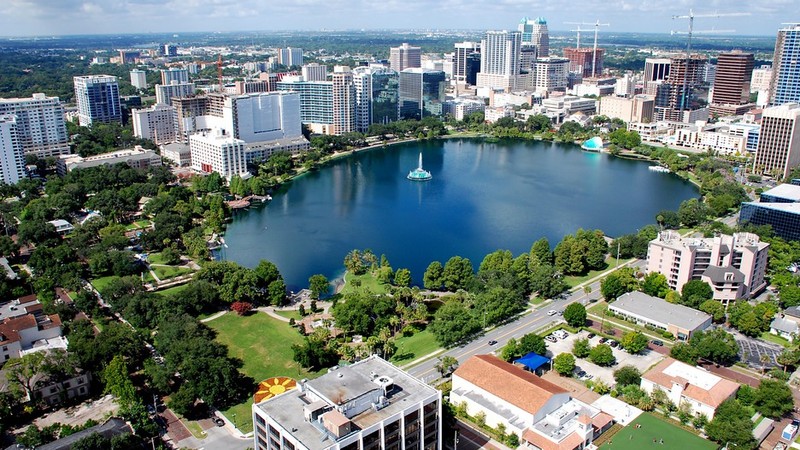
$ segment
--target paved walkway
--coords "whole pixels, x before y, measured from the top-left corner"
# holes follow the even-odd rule
[[[255,308],[259,311],[261,311],[274,318],[281,321],[286,322],[290,322],[290,319],[280,315],[275,312],[275,308],[271,306],[266,306],[268,307],[263,307]]]
[[[167,409],[162,414],[162,415],[167,425],[167,433],[173,442],[177,442],[181,441],[192,436],[191,432],[188,429],[171,410]]]
[[[203,323],[209,322],[222,316],[226,314],[228,312],[226,311],[220,311],[208,317],[201,320],[199,321]]]

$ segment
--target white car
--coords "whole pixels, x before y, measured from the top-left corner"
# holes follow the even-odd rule
[[[553,310],[549,310],[547,313],[548,316],[553,316],[559,313],[557,312],[559,311]]]

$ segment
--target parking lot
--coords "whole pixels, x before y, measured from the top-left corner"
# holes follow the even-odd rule
[[[740,360],[752,368],[761,370],[762,366],[768,370],[779,366],[776,361],[776,357],[781,353],[783,349],[780,345],[746,337],[738,333],[733,333],[739,348],[739,356]],[[764,354],[769,359],[765,361],[761,361]]]
[[[583,370],[588,374],[593,376],[593,379],[601,379],[611,387],[615,384],[613,375],[613,371],[623,366],[628,365],[636,367],[640,372],[644,373],[651,367],[663,359],[665,356],[646,348],[641,354],[632,355],[618,348],[611,348],[617,362],[614,366],[608,367],[601,367],[596,365],[585,359],[580,359],[576,358],[576,371]],[[583,330],[577,334],[570,334],[564,339],[558,339],[555,343],[547,341],[548,354],[547,356],[551,358],[561,353],[571,353],[575,340],[588,337],[589,332]],[[599,344],[600,336],[595,336],[589,340],[591,346],[593,347]]]

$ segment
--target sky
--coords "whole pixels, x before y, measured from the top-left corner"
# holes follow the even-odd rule
[[[687,30],[687,20],[672,20],[672,15],[687,15],[692,8],[695,14],[724,13],[750,13],[745,17],[695,18],[695,30],[736,30],[729,35],[775,35],[782,22],[800,20],[797,10],[798,0],[706,0],[702,1],[690,0],[472,0],[2,0],[3,6],[0,10],[0,35],[10,36],[143,33],[206,31],[338,30],[359,29],[514,29],[522,16],[545,17],[551,30],[569,30],[574,27],[563,22],[608,22],[611,26],[603,29],[619,32],[665,32]],[[787,17],[786,12],[796,12],[798,17]]]

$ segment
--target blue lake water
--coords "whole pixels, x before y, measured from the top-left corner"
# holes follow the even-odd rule
[[[393,268],[410,268],[414,284],[420,283],[425,269],[432,260],[444,262],[455,254],[469,258],[476,269],[485,255],[497,249],[510,249],[515,255],[528,251],[535,240],[547,236],[552,246],[578,228],[602,230],[611,237],[629,233],[655,221],[654,217],[661,209],[676,209],[683,200],[698,196],[697,188],[676,176],[649,171],[647,162],[620,159],[609,155],[582,151],[577,145],[545,142],[515,141],[487,142],[475,139],[454,139],[409,143],[358,153],[298,178],[280,190],[268,205],[236,213],[225,236],[228,247],[219,256],[253,268],[262,258],[275,262],[291,289],[306,287],[309,276],[320,272],[331,279],[343,273],[343,258],[351,249],[372,249],[376,255],[386,254]],[[434,178],[423,183],[406,180],[408,172],[417,167],[419,152],[423,152],[423,166]]]

